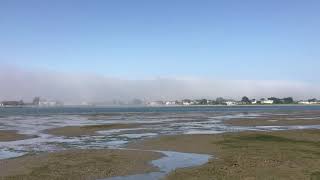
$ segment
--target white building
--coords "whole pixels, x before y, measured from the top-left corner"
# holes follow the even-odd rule
[[[187,102],[185,101],[181,104],[186,105],[191,105],[191,102]]]
[[[60,104],[58,102],[54,101],[40,100],[38,105],[44,107],[48,107],[57,106]]]
[[[261,101],[261,104],[273,104],[275,102],[272,100],[265,100]]]
[[[318,102],[312,101],[300,101],[299,104],[310,105],[314,104],[318,104]]]
[[[237,105],[238,104],[234,101],[226,101],[226,104],[229,106]]]
[[[169,105],[176,105],[176,102],[174,101],[168,101],[164,104]]]

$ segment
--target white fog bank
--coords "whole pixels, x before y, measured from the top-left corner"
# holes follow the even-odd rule
[[[34,70],[26,70],[19,68],[2,66],[0,69],[0,100],[16,100],[20,99],[29,100],[36,96],[54,100],[61,100],[67,102],[98,101],[107,101],[115,99],[122,100],[129,100],[136,98],[148,100],[164,100],[190,98],[211,98],[222,97],[238,99],[245,95],[253,98],[268,97],[272,96],[281,97],[286,97],[291,96],[297,99],[314,98],[320,98],[320,85],[297,81],[253,80],[221,80],[206,78],[178,78],[157,78],[145,80],[136,80],[122,79],[89,74],[63,73],[50,71]]]

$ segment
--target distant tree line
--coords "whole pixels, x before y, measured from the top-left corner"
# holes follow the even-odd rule
[[[281,98],[271,97],[266,99],[264,98],[259,99],[261,100],[251,99],[245,95],[240,101],[236,101],[231,99],[225,99],[221,97],[216,98],[215,100],[203,99],[195,99],[197,100],[185,99],[180,101],[178,100],[175,101],[175,104],[180,105],[190,104],[193,105],[227,105],[228,102],[235,102],[238,104],[263,104],[266,100],[270,100],[274,102],[271,104],[292,104],[296,103],[292,97]]]
[[[296,103],[292,97],[281,98],[271,97],[266,99],[269,100],[273,101],[272,105],[273,104],[292,104]],[[250,100],[247,96],[244,96],[241,101],[242,104],[253,104],[253,103],[257,104],[261,104],[267,100],[264,98],[262,98],[259,100],[254,99]]]

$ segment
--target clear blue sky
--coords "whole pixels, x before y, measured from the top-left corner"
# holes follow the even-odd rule
[[[32,68],[40,68],[70,72],[92,72],[109,76],[129,78],[146,78],[162,76],[196,76],[228,79],[265,80],[296,80],[316,82],[320,82],[319,70],[320,66],[320,0],[185,0],[74,0],[0,0],[0,64],[15,64],[21,67]]]

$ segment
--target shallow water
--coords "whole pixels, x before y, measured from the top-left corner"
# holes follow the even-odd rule
[[[38,136],[36,138],[9,142],[0,142],[0,159],[15,157],[28,153],[57,151],[72,148],[78,148],[82,149],[93,148],[117,148],[125,146],[130,141],[159,136],[164,135],[187,134],[214,134],[228,132],[236,132],[250,130],[261,131],[316,128],[320,130],[320,125],[312,126],[254,126],[248,127],[232,126],[224,124],[224,122],[234,118],[256,119],[271,116],[285,118],[288,116],[296,116],[307,120],[319,118],[320,106],[250,106],[252,107],[240,106],[230,107],[224,106],[218,107],[157,107],[153,108],[149,107],[105,108],[0,108],[0,130],[17,130],[19,133]],[[99,131],[97,135],[91,136],[71,137],[55,136],[46,134],[44,130],[54,128],[68,126],[78,126],[108,124],[113,124],[115,123],[137,123],[143,124],[138,128],[116,129],[103,131]],[[306,116],[301,114],[306,112],[314,114]]]
[[[158,180],[162,178],[168,174],[172,171],[179,168],[183,168],[197,166],[202,165],[208,162],[208,161],[212,156],[208,155],[191,153],[185,153],[169,151],[153,151],[155,152],[159,152],[164,154],[165,156],[157,160],[154,160],[150,163],[154,166],[159,168],[159,172],[153,172],[144,174],[140,174],[127,176],[121,176],[103,179],[104,180]]]

